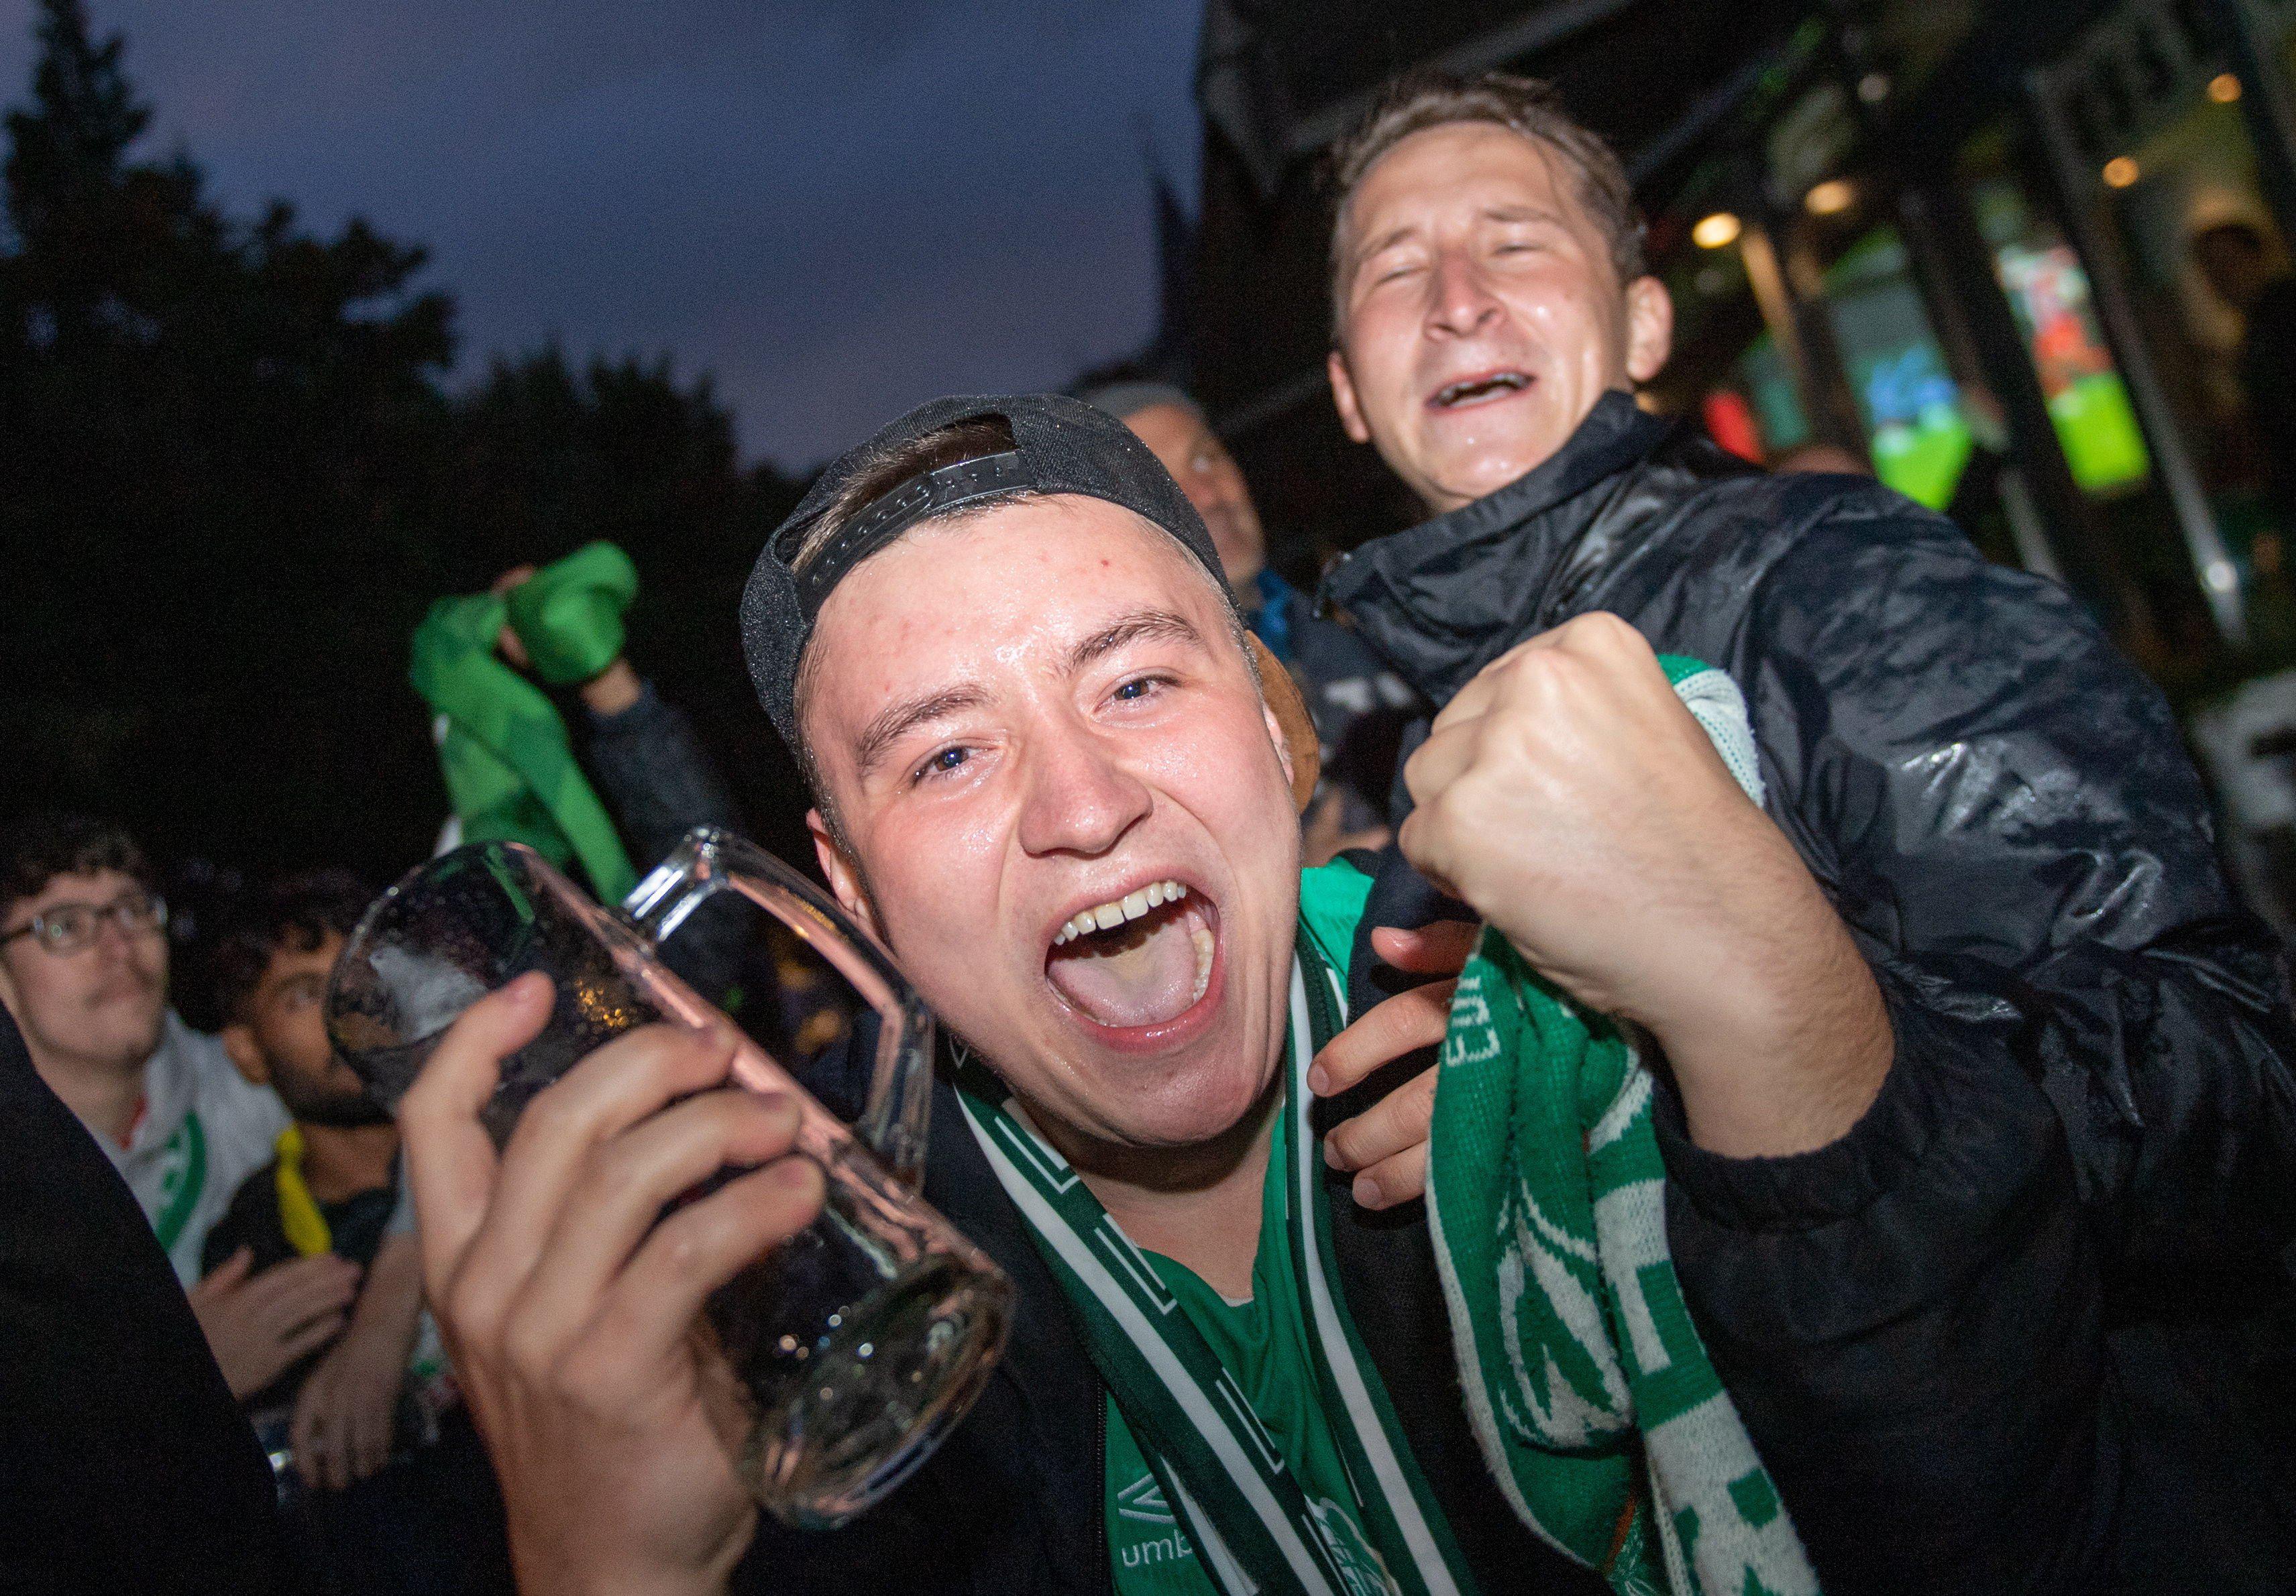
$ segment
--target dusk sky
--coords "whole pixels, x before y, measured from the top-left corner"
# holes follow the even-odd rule
[[[1143,341],[1153,322],[1156,274],[1146,144],[1193,205],[1198,137],[1190,86],[1201,0],[865,0],[797,6],[779,0],[87,0],[97,32],[125,31],[127,71],[156,114],[147,151],[186,148],[235,215],[276,195],[324,230],[355,214],[432,252],[422,285],[449,291],[460,304],[461,381],[488,358],[558,339],[572,356],[668,353],[681,376],[709,371],[738,417],[745,453],[799,467],[817,462],[912,404],[943,392],[1048,387]],[[32,53],[29,0],[0,0],[0,90],[12,103],[26,94]]]

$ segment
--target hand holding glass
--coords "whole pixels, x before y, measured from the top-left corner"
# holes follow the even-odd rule
[[[918,1197],[931,1090],[933,1018],[890,959],[824,895],[785,865],[740,838],[702,828],[636,888],[620,915],[603,909],[531,848],[512,842],[472,843],[411,872],[370,908],[338,961],[327,997],[329,1034],[381,1102],[395,1107],[447,1027],[477,999],[533,970],[552,977],[555,1006],[541,1035],[503,1062],[499,1087],[480,1117],[500,1146],[531,1099],[603,1043],[639,1025],[665,1022],[737,1036],[732,1023],[663,965],[655,948],[714,892],[733,889],[774,914],[846,976],[876,1011],[881,1024],[867,1110],[853,1128],[838,1121],[754,1043],[740,1040],[733,1072],[742,1085],[791,1096],[801,1107],[797,1150],[823,1168],[826,1201],[816,1222],[712,1296],[701,1331],[714,1339],[744,1393],[754,1421],[735,1466],[764,1507],[793,1524],[825,1528],[845,1521],[897,1486],[931,1452],[976,1397],[1002,1346],[1011,1312],[1011,1284],[991,1261]]]

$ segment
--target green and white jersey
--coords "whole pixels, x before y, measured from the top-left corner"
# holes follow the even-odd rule
[[[193,1030],[170,1009],[166,1014],[160,1043],[145,1067],[144,1105],[125,1149],[100,1132],[94,1136],[120,1172],[156,1232],[180,1280],[188,1285],[199,1277],[205,1239],[246,1178],[270,1161],[277,1137],[291,1121],[284,1107],[270,1089],[250,1084],[232,1064],[218,1038]]]
[[[960,1101],[969,1125],[1078,1316],[1089,1352],[1111,1395],[1103,1502],[1115,1584],[1129,1596],[1472,1596],[1473,1588],[1347,1311],[1332,1251],[1330,1206],[1306,1076],[1314,1052],[1345,1023],[1342,971],[1371,883],[1341,863],[1304,876],[1286,1040],[1250,1300],[1227,1303],[1190,1271],[1141,1249],[1124,1234],[1058,1152],[1011,1109],[1002,1084],[975,1061],[960,1065]]]
[[[1186,1267],[1157,1253],[1142,1253],[1250,1404],[1341,1555],[1335,1559],[1350,1596],[1374,1596],[1389,1588],[1384,1570],[1362,1526],[1359,1506],[1321,1392],[1297,1282],[1287,1208],[1289,1117],[1278,1113],[1264,1192],[1261,1236],[1249,1300],[1230,1303]],[[1114,1584],[1120,1596],[1218,1596],[1111,1395],[1107,1403],[1105,1510]]]

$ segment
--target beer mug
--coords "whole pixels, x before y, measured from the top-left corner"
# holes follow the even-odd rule
[[[933,1017],[888,955],[817,888],[750,842],[702,827],[636,888],[619,913],[601,907],[531,847],[501,840],[466,845],[412,871],[371,906],[346,945],[329,983],[326,1017],[331,1038],[380,1102],[394,1109],[444,1032],[474,1001],[527,971],[541,970],[555,983],[554,1008],[541,1035],[503,1063],[499,1086],[480,1117],[499,1147],[530,1100],[602,1044],[637,1026],[662,1021],[740,1037],[732,1075],[742,1085],[791,1095],[801,1108],[796,1150],[821,1166],[827,1196],[817,1220],[713,1295],[696,1332],[717,1344],[742,1393],[746,1432],[734,1465],[762,1506],[795,1526],[830,1528],[864,1510],[913,1472],[972,1404],[1001,1349],[1012,1313],[1012,1287],[998,1267],[918,1196],[932,1084]],[[662,962],[656,949],[708,897],[731,889],[772,913],[849,980],[881,1019],[866,1112],[848,1128]]]

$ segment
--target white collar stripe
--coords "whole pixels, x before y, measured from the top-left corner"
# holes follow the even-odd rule
[[[1341,1325],[1326,1271],[1318,1265],[1321,1248],[1301,1255],[1308,1264],[1303,1270],[1314,1327],[1357,1438],[1431,1596],[1462,1596],[1373,1402],[1349,1338]],[[1306,989],[1300,970],[1295,962],[1292,996],[1294,1079],[1293,1085],[1296,1200],[1292,1207],[1303,1229],[1315,1224],[1318,1158],[1300,1153],[1316,1146],[1309,1117],[1315,1100],[1305,1081],[1312,1056]],[[1342,1018],[1348,1011],[1335,978],[1331,983]],[[1303,1248],[1317,1241],[1311,1228],[1301,1238]]]
[[[1164,1383],[1217,1457],[1281,1551],[1304,1591],[1340,1596],[1244,1452],[1242,1443],[1160,1334],[1152,1329],[1130,1295],[1125,1292],[1065,1220],[1025,1178],[974,1118],[968,1101],[966,1117],[1006,1190],[1032,1227],[1098,1301]]]

